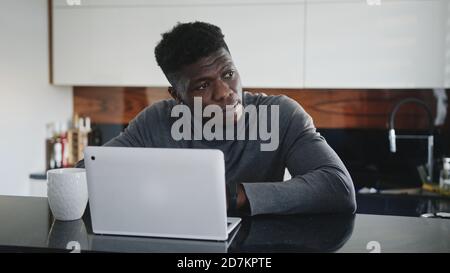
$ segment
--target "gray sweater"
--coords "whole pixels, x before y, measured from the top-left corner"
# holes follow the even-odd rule
[[[261,151],[261,140],[225,140],[221,141],[193,140],[185,140],[175,141],[171,135],[171,127],[174,121],[170,116],[172,107],[177,103],[171,99],[158,102],[146,108],[132,120],[123,133],[108,142],[104,146],[179,148],[214,148],[222,150],[225,156],[226,181],[229,186],[242,182],[249,202],[251,215],[272,213],[279,214],[302,213],[329,213],[336,212],[353,213],[356,209],[354,186],[350,175],[339,157],[316,130],[312,119],[297,102],[285,96],[267,96],[245,92],[243,96],[243,105],[254,104],[258,110],[258,105],[279,105],[279,144],[278,149],[271,151]],[[291,174],[293,179],[282,181],[286,167]],[[79,162],[78,167],[84,167],[83,162]]]

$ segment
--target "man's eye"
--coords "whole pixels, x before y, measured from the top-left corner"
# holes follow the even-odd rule
[[[225,79],[229,79],[233,77],[234,73],[234,71],[230,71],[226,73],[224,77]]]
[[[206,83],[204,83],[197,87],[197,90],[202,90],[206,89],[209,85],[209,84],[205,82]]]

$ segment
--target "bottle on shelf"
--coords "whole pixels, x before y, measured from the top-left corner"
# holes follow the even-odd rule
[[[70,151],[68,157],[68,163],[70,166],[74,166],[78,161],[78,146],[79,136],[78,132],[79,128],[79,120],[78,115],[74,114],[72,121],[72,125],[68,131],[67,137],[68,141],[68,147]]]
[[[46,171],[55,168],[56,164],[55,165],[54,151],[55,137],[54,139],[55,133],[55,123],[48,123],[46,126],[46,132],[45,149],[45,153],[46,159],[45,163],[46,167]]]
[[[65,168],[69,167],[68,158],[69,160],[69,154],[70,150],[68,144],[68,140],[67,136],[68,132],[68,126],[66,122],[62,122],[61,125],[60,139],[61,145],[61,165],[64,169]]]
[[[78,153],[77,151],[78,156],[78,160],[82,160],[84,153],[84,148],[89,145],[89,137],[92,130],[91,126],[91,122],[89,117],[85,117],[87,118],[80,118],[78,123],[79,127],[78,134]]]
[[[63,166],[63,145],[61,137],[62,127],[62,123],[60,122],[56,122],[55,125],[54,143],[53,148],[54,159],[55,165],[54,163],[54,168],[62,168]]]
[[[66,168],[75,166],[77,162],[83,158],[83,152],[85,147],[90,144],[91,133],[92,131],[90,117],[80,117],[75,114],[71,122],[55,122],[47,124],[46,128],[47,132],[45,146],[46,144],[46,170],[58,168]]]
[[[443,158],[443,167],[441,171],[440,172],[440,181],[439,186],[442,192],[443,191],[445,193],[450,193],[450,157],[447,157]]]

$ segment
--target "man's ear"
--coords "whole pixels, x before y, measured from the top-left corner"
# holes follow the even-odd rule
[[[169,86],[168,89],[169,94],[178,102],[176,103],[180,103],[178,104],[182,103],[182,101],[178,94],[178,92],[171,86]]]

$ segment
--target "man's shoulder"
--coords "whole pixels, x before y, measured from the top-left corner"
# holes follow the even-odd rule
[[[286,112],[290,112],[298,110],[304,110],[299,103],[293,99],[285,95],[267,95],[263,93],[244,92],[244,99],[246,105],[254,105],[256,106],[265,105],[269,106],[276,105],[280,107],[280,111]]]
[[[167,116],[168,113],[170,117],[170,112],[174,105],[176,105],[176,101],[173,99],[165,99],[156,102],[148,106],[142,110],[139,114],[139,115],[147,117],[156,117]]]
[[[279,111],[280,131],[284,128],[288,128],[290,124],[294,121],[297,126],[305,127],[305,125],[309,126],[313,126],[312,118],[299,103],[295,100],[285,95],[270,95],[270,96],[260,93],[252,93],[246,92],[245,97],[246,105],[254,104],[257,108],[262,105],[267,105],[269,108],[276,105]]]
[[[162,125],[169,122],[170,113],[172,108],[176,103],[174,99],[166,99],[164,100],[158,101],[146,107],[133,118],[130,122],[130,124],[134,124],[137,126],[143,126],[147,128],[150,124],[153,126],[157,126]]]

